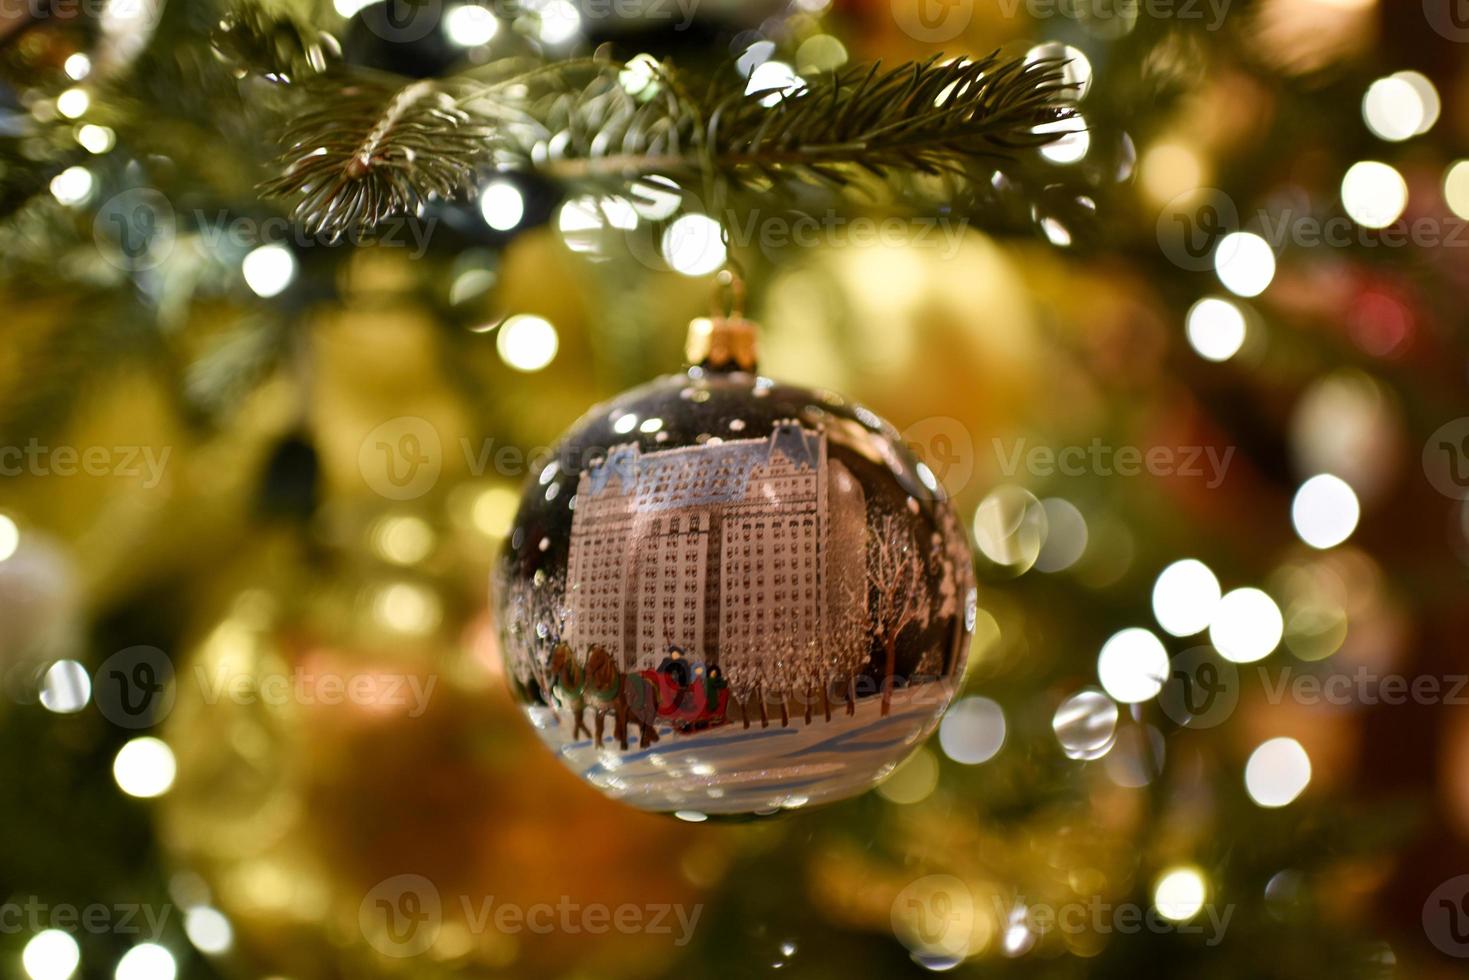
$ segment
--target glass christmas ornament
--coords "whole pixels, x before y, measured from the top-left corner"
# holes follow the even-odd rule
[[[754,326],[736,316],[695,321],[690,331],[690,366],[593,408],[567,432],[549,460],[528,482],[498,569],[494,591],[509,682],[537,733],[561,761],[608,795],[637,807],[697,820],[710,815],[762,814],[849,798],[877,784],[932,732],[962,677],[977,602],[967,539],[932,472],[908,450],[891,424],[836,394],[780,384],[755,372]]]

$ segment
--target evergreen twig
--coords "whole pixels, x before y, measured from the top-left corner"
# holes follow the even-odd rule
[[[876,64],[824,75],[791,91],[746,91],[746,81],[729,72],[713,81],[700,99],[691,95],[667,65],[656,71],[650,84],[631,92],[620,76],[623,65],[596,63],[584,83],[573,84],[581,66],[547,69],[491,84],[468,78],[406,83],[330,74],[312,85],[313,109],[289,130],[281,175],[265,185],[268,195],[297,199],[296,216],[313,230],[333,234],[365,230],[387,217],[416,210],[427,199],[471,192],[481,169],[535,170],[567,183],[630,181],[653,174],[679,180],[699,178],[743,186],[790,179],[841,187],[863,173],[883,177],[899,172],[965,175],[965,164],[979,158],[1005,157],[1057,138],[1037,127],[1070,116],[1062,61],[1003,59],[996,54],[976,61],[935,59],[884,70]]]

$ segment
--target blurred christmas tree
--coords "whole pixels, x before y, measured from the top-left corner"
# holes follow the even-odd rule
[[[1469,183],[1466,27],[1452,5],[1346,0],[929,3],[923,0],[413,2],[37,1],[0,10],[0,274],[8,314],[0,359],[0,786],[0,959],[14,976],[575,976],[924,975],[1456,976],[1469,943],[1469,729],[1462,709],[1469,479],[1464,310]],[[509,704],[485,607],[487,574],[536,453],[589,405],[676,364],[686,321],[707,311],[713,273],[734,262],[746,272],[771,375],[848,392],[900,424],[973,525],[981,599],[965,692],[932,742],[860,800],[741,826],[691,826],[613,805],[551,763]],[[667,929],[497,921],[495,903],[516,908],[668,909]],[[382,908],[432,927],[393,934]]]

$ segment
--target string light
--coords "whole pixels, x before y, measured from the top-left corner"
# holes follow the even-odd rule
[[[1216,272],[1221,282],[1230,292],[1242,297],[1254,297],[1263,292],[1273,279],[1276,269],[1276,262],[1273,250],[1264,238],[1251,232],[1234,232],[1221,239],[1214,256]]]
[[[939,727],[939,744],[947,757],[960,764],[973,765],[984,763],[994,757],[1003,746],[1006,735],[1006,723],[1003,710],[999,704],[988,698],[972,696],[961,699],[945,715]]]
[[[67,980],[76,970],[80,962],[80,950],[75,940],[70,934],[58,929],[46,929],[33,936],[23,948],[21,957],[22,967],[31,980]]]
[[[91,196],[94,186],[94,177],[88,169],[79,165],[67,168],[53,178],[49,186],[50,191],[59,203],[69,206],[84,204]]]
[[[242,263],[242,273],[248,287],[261,298],[271,298],[283,292],[295,278],[297,267],[296,259],[289,248],[281,244],[267,244],[256,248],[246,255]]]
[[[518,315],[508,318],[499,329],[496,341],[497,350],[504,362],[516,370],[529,373],[541,370],[551,363],[558,351],[559,339],[555,328],[546,318],[530,315]]]
[[[57,97],[56,104],[57,112],[64,117],[70,119],[77,119],[86,113],[90,106],[90,97],[84,89],[78,88],[72,88],[63,92]]]
[[[759,100],[762,106],[770,107],[777,103],[789,93],[799,90],[805,83],[789,64],[778,61],[762,61],[750,71],[745,91],[747,95],[763,91],[769,92]]]
[[[1098,658],[1098,675],[1103,687],[1112,698],[1123,703],[1141,703],[1158,695],[1167,677],[1169,660],[1162,643],[1154,633],[1142,628],[1129,628],[1116,633],[1103,645]]]
[[[1399,218],[1405,209],[1408,201],[1408,190],[1406,182],[1400,173],[1388,164],[1377,161],[1361,161],[1350,167],[1342,179],[1341,192],[1343,205],[1349,216],[1360,225],[1374,229],[1386,228]]]
[[[707,275],[721,268],[727,260],[727,249],[723,240],[723,230],[719,222],[704,214],[688,214],[678,218],[665,230],[661,244],[662,255],[670,267],[681,274],[692,277]]]
[[[176,774],[176,763],[172,752],[166,743],[157,738],[145,736],[130,740],[118,751],[113,764],[113,776],[120,789],[128,795],[140,798],[154,798],[167,792],[172,785]]]
[[[1292,507],[1292,521],[1298,535],[1306,544],[1318,549],[1327,549],[1340,544],[1348,539],[1356,528],[1360,515],[1360,506],[1356,495],[1350,485],[1335,475],[1323,474],[1311,478],[1301,485],[1294,499]]]
[[[1240,588],[1225,594],[1216,606],[1209,630],[1210,641],[1224,658],[1235,663],[1253,663],[1269,655],[1280,643],[1284,630],[1283,617],[1276,603],[1263,591],[1252,588]]]
[[[499,28],[499,21],[490,9],[476,4],[462,4],[450,8],[443,16],[442,25],[445,34],[452,43],[465,48],[476,47],[487,43],[495,37]]]
[[[0,513],[0,563],[9,559],[18,551],[20,541],[20,534],[18,526],[14,520],[5,514]]]
[[[90,701],[91,689],[90,677],[85,667],[76,660],[60,660],[51,665],[43,678],[40,696],[42,706],[53,713],[70,714],[83,710]]]
[[[131,948],[118,962],[114,974],[116,980],[174,980],[177,970],[176,960],[167,948],[154,943],[142,943]]]
[[[1268,740],[1257,747],[1248,760],[1245,772],[1246,791],[1257,805],[1267,808],[1283,807],[1294,801],[1304,790],[1310,782],[1312,771],[1310,759],[1304,748],[1293,738],[1281,737]]]
[[[1210,297],[1197,301],[1186,314],[1185,331],[1190,345],[1201,357],[1214,362],[1228,361],[1242,348],[1247,332],[1244,314],[1237,305],[1228,300]]]
[[[1206,565],[1196,559],[1185,559],[1173,563],[1161,572],[1155,582],[1152,594],[1152,608],[1159,625],[1168,633],[1177,637],[1187,637],[1203,632],[1211,623],[1222,594],[1218,579]]]
[[[191,909],[185,914],[184,925],[185,932],[191,943],[203,953],[215,955],[228,951],[233,941],[233,931],[228,919],[218,910],[205,906],[199,906]]]
[[[480,210],[483,218],[488,226],[497,231],[510,231],[519,225],[523,218],[525,209],[523,195],[515,185],[507,181],[495,181],[486,186],[480,194]]]
[[[1162,917],[1174,922],[1187,922],[1201,911],[1207,897],[1207,884],[1202,874],[1194,867],[1178,867],[1166,871],[1155,883],[1153,894],[1153,904]]]

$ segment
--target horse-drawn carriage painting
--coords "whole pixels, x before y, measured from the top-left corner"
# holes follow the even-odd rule
[[[504,641],[514,683],[541,735],[567,762],[614,795],[650,809],[746,813],[850,794],[849,772],[887,771],[931,731],[956,682],[974,599],[967,556],[946,545],[957,531],[946,503],[922,514],[916,501],[870,500],[852,469],[863,462],[832,453],[826,433],[783,420],[767,436],[653,452],[621,444],[578,475],[564,575],[504,576]]]

